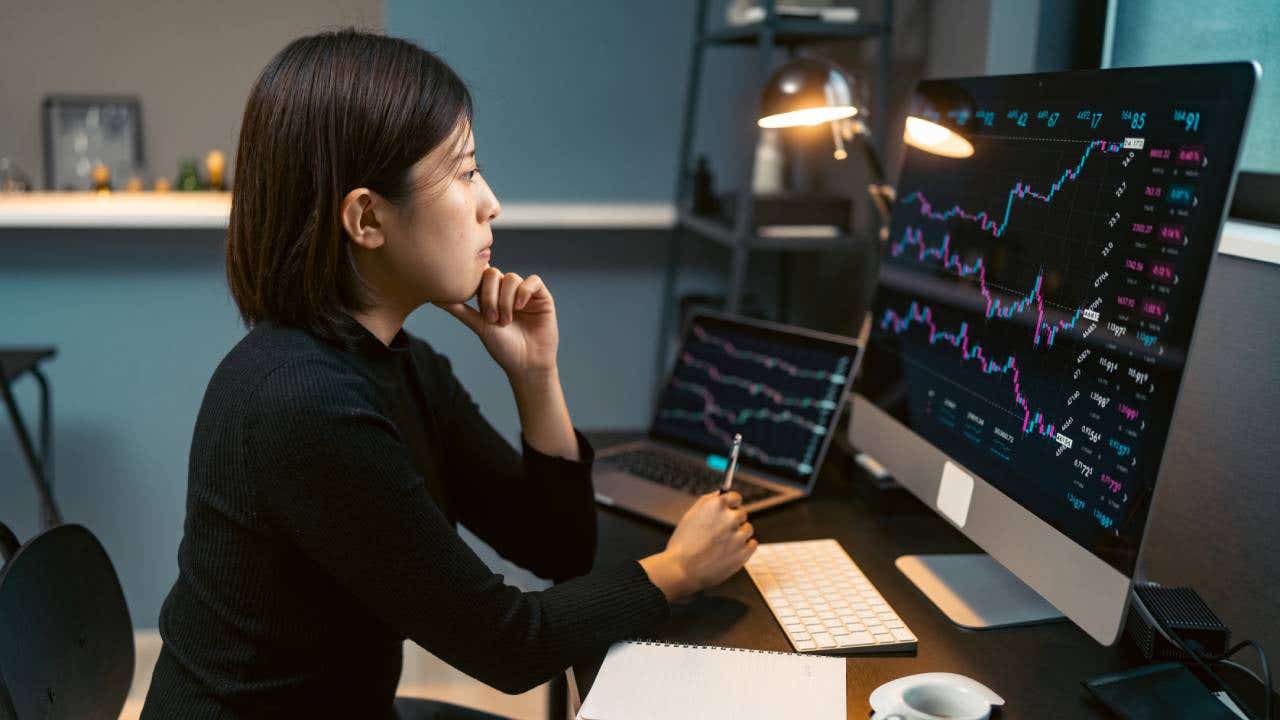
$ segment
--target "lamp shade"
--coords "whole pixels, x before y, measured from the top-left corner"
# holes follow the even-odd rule
[[[827,61],[810,58],[798,58],[786,62],[771,75],[762,93],[758,125],[763,128],[779,128],[814,125],[856,116],[866,116],[868,111],[861,85],[840,67]]]

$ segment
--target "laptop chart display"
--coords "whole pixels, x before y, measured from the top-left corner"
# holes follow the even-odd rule
[[[815,474],[857,360],[857,346],[816,337],[811,337],[704,315],[693,318],[654,417],[652,435],[709,453],[708,465],[717,470],[737,431],[744,436],[739,462],[772,474],[806,482]]]

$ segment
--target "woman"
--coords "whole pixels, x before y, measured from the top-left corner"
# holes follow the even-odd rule
[[[557,371],[558,326],[552,293],[536,275],[523,278],[490,265],[491,224],[501,207],[475,164],[471,100],[459,77],[435,56],[402,40],[345,30],[298,39],[270,61],[251,90],[242,122],[227,251],[230,290],[250,331],[220,363],[205,393],[191,447],[186,523],[179,553],[179,576],[160,615],[164,643],[142,717],[391,717],[405,637],[475,678],[510,693],[526,691],[619,639],[643,634],[666,616],[671,602],[718,583],[737,571],[757,547],[737,493],[704,496],[686,513],[663,552],[613,567],[593,568],[595,529],[590,445],[571,425]],[[509,380],[521,421],[523,452],[519,455],[486,423],[442,356],[401,328],[406,315],[430,302],[472,329]],[[456,533],[460,521],[509,559],[558,583],[546,591],[522,593],[488,570]]]

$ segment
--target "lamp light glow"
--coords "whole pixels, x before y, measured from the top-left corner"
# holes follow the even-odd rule
[[[853,117],[858,113],[857,108],[850,106],[831,106],[829,107],[815,107],[795,110],[762,117],[758,121],[758,126],[762,128],[782,128],[802,126],[812,126],[827,122]]]
[[[929,153],[952,158],[966,158],[974,155],[974,148],[968,140],[946,127],[917,116],[907,116],[904,132],[904,140],[907,144]]]

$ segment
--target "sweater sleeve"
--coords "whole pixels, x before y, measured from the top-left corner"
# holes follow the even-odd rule
[[[511,694],[527,690],[615,641],[647,632],[669,612],[666,600],[635,560],[590,573],[539,592],[521,592],[490,571],[461,539],[429,495],[391,421],[379,412],[359,379],[327,368],[293,364],[274,371],[250,397],[245,432],[260,510],[272,526],[391,627],[469,675]]]
[[[521,438],[522,453],[518,454],[481,414],[476,403],[453,374],[448,359],[436,354],[436,386],[440,392],[442,448],[444,460],[444,479],[459,521],[507,559],[545,578],[560,581],[590,572],[596,549],[596,512],[591,476],[594,451],[584,436],[575,429],[579,452],[578,461],[543,454]]]

